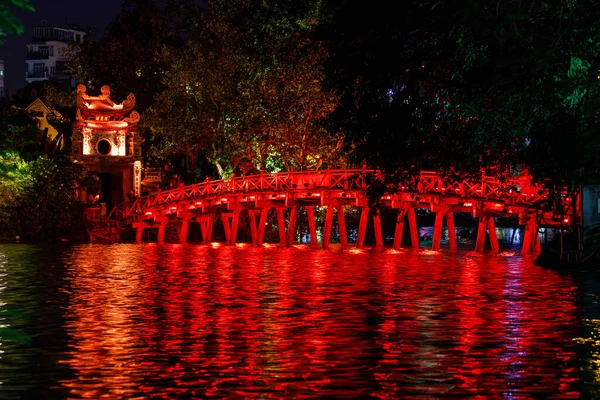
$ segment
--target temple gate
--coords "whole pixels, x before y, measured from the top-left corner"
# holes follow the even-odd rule
[[[141,140],[137,134],[137,125],[141,115],[132,109],[135,105],[135,97],[131,92],[121,104],[115,103],[110,97],[110,86],[102,86],[100,96],[91,96],[86,93],[86,87],[80,84],[77,88],[77,103],[76,120],[73,127],[72,144],[72,158],[86,165],[90,173],[95,174],[99,179],[99,187],[96,193],[90,193],[86,190],[82,190],[79,195],[81,200],[101,204],[103,208],[103,214],[117,204],[130,199],[141,194]]]

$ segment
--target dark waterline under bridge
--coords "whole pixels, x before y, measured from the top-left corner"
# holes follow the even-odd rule
[[[361,208],[356,247],[363,248],[368,218],[372,217],[376,247],[383,247],[383,239],[380,214],[369,209],[366,191],[368,184],[367,176],[379,173],[373,170],[349,169],[290,172],[247,176],[199,183],[164,191],[116,206],[107,217],[120,227],[129,226],[136,229],[136,241],[141,242],[144,229],[158,228],[158,241],[163,243],[167,224],[176,224],[181,242],[186,243],[190,223],[199,223],[204,243],[211,243],[214,223],[219,217],[223,224],[227,243],[236,244],[241,213],[248,213],[252,244],[263,245],[269,210],[275,209],[281,245],[290,246],[294,243],[298,211],[303,207],[306,211],[312,245],[317,245],[316,225],[314,215],[315,207],[327,208],[321,245],[325,248],[329,246],[335,209],[342,248],[348,246],[345,205]],[[448,228],[449,250],[454,251],[457,245],[454,212],[469,213],[479,220],[475,250],[483,251],[487,231],[493,252],[499,250],[494,217],[518,216],[518,224],[526,227],[522,242],[522,253],[540,250],[539,226],[560,227],[569,225],[570,218],[580,217],[579,199],[573,214],[571,198],[563,194],[564,213],[558,215],[555,209],[547,210],[549,192],[544,186],[531,182],[530,177],[518,177],[502,180],[489,176],[458,181],[445,180],[439,173],[422,171],[415,188],[399,187],[397,191],[380,197],[382,206],[398,210],[392,247],[400,249],[405,219],[408,223],[412,248],[420,246],[415,212],[417,208],[428,209],[436,215],[431,249],[440,250],[444,219]]]

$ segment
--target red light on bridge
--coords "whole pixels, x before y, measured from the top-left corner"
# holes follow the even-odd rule
[[[568,219],[570,218],[565,218],[563,221],[563,223],[568,224],[570,220]]]
[[[199,201],[194,204],[198,205],[202,205],[202,203],[203,202]]]
[[[226,198],[222,198],[221,200],[222,202],[226,202],[229,200]]]
[[[285,198],[286,196],[287,195],[283,194],[278,197],[282,198]]]
[[[147,211],[146,213],[145,211],[145,215],[149,216],[153,214],[151,211]]]
[[[252,200],[256,199],[255,198],[255,196],[250,196],[249,198]]]
[[[318,197],[320,197],[320,193],[314,193],[313,196]]]
[[[473,204],[469,202],[470,203],[464,203],[463,206],[467,207],[471,207]]]

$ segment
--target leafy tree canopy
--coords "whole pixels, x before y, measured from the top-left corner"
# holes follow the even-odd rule
[[[34,7],[32,5],[30,0],[0,0],[0,38],[9,34],[13,34],[22,35],[24,32],[24,27],[20,20],[15,15],[13,11],[14,9],[28,11],[34,11]]]
[[[391,172],[450,167],[471,172],[493,164],[508,168],[520,164],[528,165],[537,178],[552,178],[554,182],[581,181],[585,174],[596,169],[593,160],[584,154],[586,148],[598,148],[595,130],[597,114],[598,56],[600,38],[599,12],[593,1],[548,0],[538,1],[452,1],[438,0],[405,2],[401,13],[394,13],[389,3],[377,2],[366,7],[358,2],[325,0],[325,23],[320,26],[320,34],[328,39],[330,58],[327,74],[342,96],[341,106],[336,113],[336,121],[348,134],[348,145],[356,148],[356,157]]]

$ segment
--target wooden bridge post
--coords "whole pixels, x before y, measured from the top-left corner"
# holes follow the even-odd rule
[[[141,242],[142,244],[142,238],[145,227],[146,229],[146,224],[142,222],[138,222],[136,228],[136,243],[140,244]]]
[[[522,253],[524,254],[529,253],[533,251],[535,252],[540,251],[541,247],[539,237],[537,223],[535,216],[531,216],[527,219],[523,241]]]
[[[189,226],[190,218],[188,217],[184,217],[181,223],[181,228],[179,232],[179,239],[181,244],[185,244],[187,241],[187,237]]]
[[[374,230],[375,238],[375,245],[378,249],[383,247],[383,241],[381,223],[380,215],[379,211],[377,211],[373,213]]]
[[[207,231],[206,226],[206,216],[201,216],[197,218],[197,222],[199,223],[201,231],[202,237],[202,243],[206,244],[207,243],[206,238],[207,233],[205,232]]]
[[[531,244],[533,235],[532,232],[532,225],[530,219],[526,222],[522,245],[522,254],[526,254],[531,252]]]
[[[248,214],[251,233],[252,244],[256,245],[257,243],[257,226],[255,216],[256,211],[254,210],[248,210]]]
[[[539,225],[538,225],[537,221],[534,222],[533,239],[533,251],[537,253],[541,252],[541,241],[540,236],[538,232]]]
[[[206,218],[206,236],[205,243],[210,244],[212,241],[212,237],[213,227],[215,215],[213,214],[209,214]]]
[[[363,248],[364,246],[364,242],[367,224],[369,211],[369,207],[365,206],[364,205],[361,209],[361,213],[358,231],[358,234],[356,246],[358,248]]]
[[[394,235],[393,249],[398,250],[401,248],[403,230],[404,226],[404,220],[406,212],[406,209],[400,209],[397,216],[396,225]]]
[[[325,249],[329,247],[330,238],[331,234],[332,223],[333,213],[333,206],[330,201],[330,203],[327,207],[326,219],[325,220],[324,231],[322,241],[322,247]]]
[[[295,233],[298,207],[295,203],[291,208],[289,220],[288,227],[287,246],[290,247],[293,245]]]
[[[449,243],[449,249],[452,253],[453,252],[457,250],[457,246],[456,233],[454,221],[454,216],[453,211],[448,211],[446,214],[446,222],[448,231]]]
[[[479,220],[477,235],[475,248],[476,252],[483,252],[484,248],[485,241],[486,235],[486,229],[488,217],[487,215],[482,215]]]
[[[408,217],[411,239],[411,244],[413,248],[419,248],[419,239],[418,230],[416,222],[416,215],[414,207],[410,207],[407,212],[408,212]]]
[[[205,215],[198,218],[197,219],[201,229],[202,239],[202,243],[207,244],[210,242],[207,240],[208,232],[207,234],[208,228],[207,230],[208,220],[208,216],[205,216]]]
[[[265,231],[267,218],[270,207],[269,207],[264,206],[261,210],[261,214],[260,215],[258,229],[257,240],[256,245],[261,246],[263,242],[264,238]]]
[[[487,224],[488,230],[492,252],[497,253],[499,250],[499,245],[495,227],[495,223],[494,218],[493,216],[489,216]]]
[[[224,227],[225,236],[227,244],[228,243],[230,243],[231,233],[231,228],[229,219],[230,215],[229,213],[222,213],[221,216],[222,223]]]
[[[285,224],[284,215],[283,213],[284,209],[282,208],[276,208],[279,235],[280,239],[280,245],[282,246],[286,246],[287,241],[286,237]]]
[[[441,238],[442,234],[443,222],[444,218],[448,211],[448,207],[440,207],[436,212],[434,228],[433,236],[432,241],[432,250],[439,251],[441,246]]]
[[[316,230],[314,215],[314,206],[307,206],[306,208],[308,221],[309,229],[311,240],[311,245],[313,246],[317,246],[318,244],[318,240]]]
[[[342,248],[346,248],[348,246],[347,237],[345,218],[344,211],[344,207],[342,204],[338,204],[336,210],[337,210],[338,220],[338,225],[340,237],[341,244]]]
[[[167,220],[168,219],[164,218],[160,220],[158,232],[158,243],[162,244],[164,241],[165,229],[167,224]]]
[[[240,208],[235,208],[233,211],[232,219],[231,223],[230,236],[229,244],[231,245],[235,245],[236,243],[238,227],[239,224]]]
[[[213,214],[209,214],[208,217],[208,221],[206,224],[206,231],[208,239],[208,243],[211,243],[212,241],[212,236],[213,226],[215,223],[215,219],[216,215]]]

